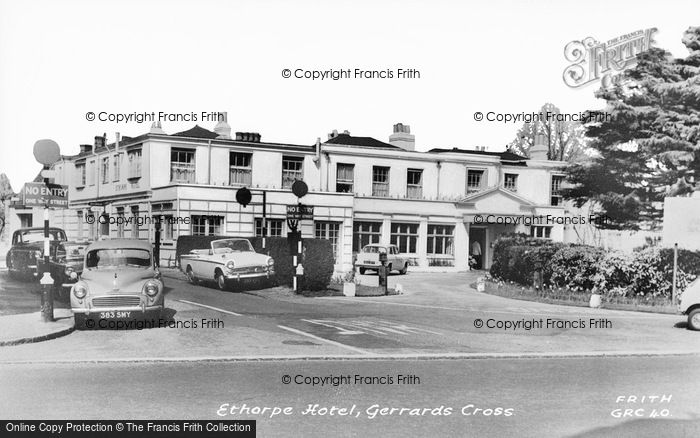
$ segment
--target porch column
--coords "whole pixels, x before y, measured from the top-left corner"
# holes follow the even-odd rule
[[[418,230],[417,249],[418,259],[418,263],[420,267],[428,267],[427,250],[427,242],[428,222],[428,218],[425,216],[421,216]]]
[[[382,223],[380,243],[383,245],[390,245],[391,229],[391,221],[390,217],[386,216],[383,219]]]
[[[469,254],[469,224],[461,217],[456,218],[454,236],[454,262],[455,268],[461,271],[469,270],[468,260]]]

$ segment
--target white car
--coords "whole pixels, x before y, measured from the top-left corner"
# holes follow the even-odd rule
[[[226,290],[234,283],[240,283],[244,281],[264,281],[272,279],[275,273],[273,258],[263,254],[256,253],[248,240],[244,238],[229,238],[211,241],[209,248],[192,250],[189,254],[182,255],[180,265],[191,284],[196,284],[201,280],[214,280],[220,290]]]
[[[688,316],[688,328],[694,330],[700,330],[700,278],[698,278],[689,285],[681,295],[678,308],[679,312]]]
[[[363,247],[361,251],[357,254],[356,265],[359,269],[360,274],[364,274],[368,270],[374,270],[379,271],[381,264],[379,254],[386,254],[387,259],[386,263],[387,269],[387,273],[391,273],[393,270],[397,270],[401,274],[406,274],[408,266],[408,258],[401,255],[396,245],[390,245],[370,244]]]

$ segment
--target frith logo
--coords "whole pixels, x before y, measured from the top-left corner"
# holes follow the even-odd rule
[[[605,88],[609,87],[614,84],[618,73],[635,64],[637,55],[650,49],[653,42],[652,35],[657,31],[656,27],[644,30],[640,30],[620,36],[603,43],[599,42],[591,37],[570,42],[565,46],[565,57],[571,64],[563,71],[563,80],[569,87],[578,88],[596,81],[600,80]]]

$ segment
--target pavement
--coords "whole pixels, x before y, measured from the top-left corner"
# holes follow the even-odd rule
[[[71,333],[74,329],[73,313],[68,309],[54,309],[54,322],[43,322],[40,312],[28,313],[0,316],[0,346],[5,346],[44,341],[57,338]]]

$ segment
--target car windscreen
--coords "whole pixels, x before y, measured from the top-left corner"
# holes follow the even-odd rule
[[[25,231],[20,233],[19,240],[20,242],[27,243],[42,242],[44,239],[44,230],[32,230],[30,231]],[[57,240],[62,241],[66,240],[65,234],[61,231],[57,230],[49,230],[49,240],[53,241]]]
[[[86,268],[91,269],[97,269],[109,267],[126,267],[149,268],[151,263],[151,255],[149,251],[142,249],[118,248],[112,249],[99,249],[88,251],[86,258]]]
[[[386,248],[382,247],[374,246],[365,246],[362,250],[363,253],[373,253],[371,254],[378,253],[386,253]]]
[[[214,253],[237,252],[249,252],[254,251],[251,245],[248,240],[239,239],[231,240],[226,240],[216,241],[212,242],[212,248]]]

